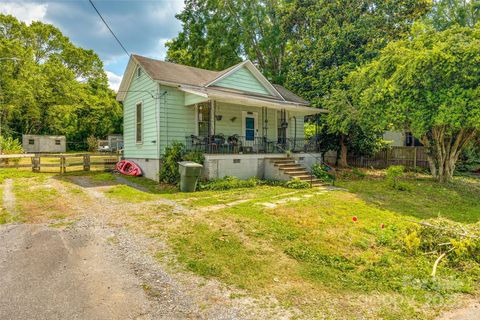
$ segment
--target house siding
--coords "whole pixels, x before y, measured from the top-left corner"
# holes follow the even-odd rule
[[[157,133],[156,108],[157,101],[152,97],[157,91],[155,82],[143,71],[138,78],[135,72],[127,94],[123,103],[124,107],[124,158],[158,158]],[[135,123],[136,117],[135,113],[136,104],[141,102],[143,106],[143,143],[136,143],[136,137],[135,133],[136,129]]]
[[[222,115],[222,121],[215,120],[215,132],[218,134],[222,133],[227,137],[236,134],[243,136],[246,134],[242,132],[243,126],[242,111],[258,113],[258,121],[257,125],[258,131],[256,136],[261,137],[263,134],[262,126],[264,122],[262,115],[262,108],[225,103],[217,101],[215,113],[217,115]],[[268,108],[267,115],[268,123],[267,136],[269,140],[277,140],[276,114],[276,111]],[[237,118],[233,121],[231,120]]]
[[[269,91],[263,85],[247,68],[243,67],[230,75],[213,84],[216,86],[240,90],[245,92],[249,92],[270,95]]]
[[[292,139],[296,137],[298,139],[303,139],[304,137],[304,120],[305,116],[303,114],[299,114],[294,112],[288,112],[288,118],[287,120],[289,125],[288,128],[288,138]],[[296,136],[295,133],[295,121],[294,117],[296,117]]]
[[[185,106],[185,94],[177,88],[160,85],[160,93],[162,94],[166,92],[160,99],[159,103],[160,107],[160,153],[163,154],[166,146],[170,144],[174,141],[185,143],[185,137],[195,133],[195,110],[194,106]]]

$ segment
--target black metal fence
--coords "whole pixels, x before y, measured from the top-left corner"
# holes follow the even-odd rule
[[[186,137],[186,147],[187,151],[193,151],[211,154],[232,154],[279,153],[284,153],[288,151],[293,152],[318,152],[318,141],[314,138],[310,139],[298,138],[295,139],[291,138],[272,140],[265,137],[249,137],[234,135],[227,137],[221,135],[217,135],[205,137],[199,137],[192,135]]]

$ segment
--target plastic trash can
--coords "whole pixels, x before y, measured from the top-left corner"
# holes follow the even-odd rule
[[[184,161],[177,163],[179,164],[180,182],[180,190],[183,192],[194,192],[196,189],[197,183],[203,169],[202,165],[195,162],[189,161]]]

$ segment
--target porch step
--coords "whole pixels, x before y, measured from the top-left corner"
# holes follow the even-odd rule
[[[276,167],[282,172],[293,179],[295,178],[312,183],[312,187],[317,187],[322,186],[325,184],[315,177],[310,174],[302,165],[295,163],[295,159],[288,158],[269,158],[268,160]]]
[[[275,166],[286,165],[294,165],[295,163],[295,161],[293,160],[279,160],[275,161],[272,161]]]
[[[301,176],[305,175],[310,176],[310,175],[307,170],[302,169],[304,170],[300,170],[296,169],[298,170],[283,170],[284,173],[288,175],[298,177],[296,176]]]

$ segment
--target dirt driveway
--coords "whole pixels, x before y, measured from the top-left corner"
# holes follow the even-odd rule
[[[78,228],[68,231],[46,227],[41,225],[20,224],[1,227],[0,232],[0,271],[2,282],[0,289],[0,318],[5,319],[134,319],[161,318],[162,314],[155,314],[150,302],[145,293],[138,285],[138,281],[135,276],[106,245],[103,239],[87,228]]]
[[[127,227],[129,214],[142,212],[148,204],[115,201],[105,196],[108,185],[95,185],[89,177],[73,177],[67,182],[50,177],[46,179],[22,179],[15,181],[8,179],[3,185],[3,208],[13,215],[30,215],[25,223],[0,224],[0,319],[208,319],[247,319],[270,318],[283,319],[290,318],[291,314],[273,302],[255,299],[233,289],[227,288],[216,281],[204,279],[182,271],[169,269],[155,258],[155,253],[162,250],[163,243],[132,231]],[[166,205],[174,211],[183,211],[181,206],[169,200],[159,200],[149,205]],[[18,193],[13,192],[20,187],[25,188],[21,200]],[[35,196],[32,192],[45,193],[44,197]],[[64,219],[57,223],[51,217]]]

